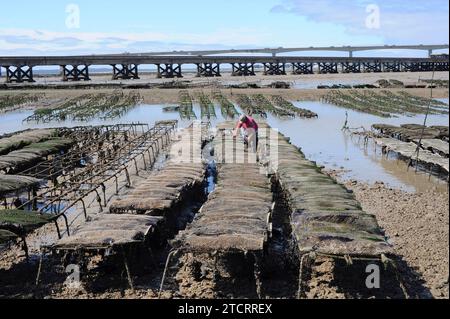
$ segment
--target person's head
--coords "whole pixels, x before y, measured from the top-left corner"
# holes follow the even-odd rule
[[[243,123],[247,122],[248,118],[245,114],[244,114],[240,116],[239,120],[242,124]]]

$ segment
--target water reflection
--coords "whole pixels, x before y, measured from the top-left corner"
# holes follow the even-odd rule
[[[369,130],[373,123],[382,123],[398,125],[409,123],[423,124],[424,115],[410,117],[404,116],[393,118],[380,118],[376,116],[345,109],[319,102],[294,102],[295,105],[308,109],[319,114],[319,119],[280,119],[269,115],[267,120],[272,127],[278,129],[282,133],[290,137],[293,143],[301,147],[307,158],[329,169],[341,169],[348,170],[343,178],[369,182],[382,181],[392,187],[399,188],[409,191],[421,191],[431,188],[436,188],[443,191],[447,189],[446,183],[440,181],[433,177],[429,179],[428,174],[407,172],[406,164],[401,161],[398,162],[394,159],[385,159],[371,146],[364,148],[346,134],[340,131],[345,121],[345,112],[348,112],[348,126],[354,128],[362,126]],[[103,121],[96,119],[86,122],[74,122],[70,121],[38,124],[22,122],[33,111],[16,111],[0,115],[0,134],[31,128],[109,124],[139,122],[147,123],[151,125],[160,120],[180,119],[178,113],[163,112],[163,108],[167,105],[139,105],[120,119]],[[427,125],[448,125],[448,115],[431,115],[428,119]],[[212,126],[225,120],[221,114],[220,107],[216,105],[216,118],[210,119]],[[199,119],[201,114],[199,105],[194,103],[194,111]],[[179,123],[179,127],[186,127],[192,122],[184,120]],[[442,100],[448,103],[448,98]],[[238,111],[243,112],[238,107]]]
[[[319,114],[319,118],[315,120],[298,120],[289,121],[277,119],[269,116],[269,123],[291,138],[292,142],[301,147],[307,158],[329,169],[339,169],[350,170],[344,174],[344,178],[370,182],[381,181],[393,187],[400,188],[410,191],[416,190],[420,191],[428,188],[437,187],[443,191],[447,189],[446,184],[433,177],[430,182],[426,174],[415,174],[411,172],[407,172],[404,163],[387,168],[391,161],[384,159],[370,147],[365,150],[356,142],[351,141],[349,135],[340,131],[345,121],[345,112],[348,112],[349,128],[364,127],[369,130],[373,123],[383,123],[397,125],[409,123],[423,124],[424,115],[411,117],[403,116],[386,119],[372,115],[336,107],[332,105],[318,102],[294,102],[297,106],[309,109]],[[448,125],[448,115],[430,115],[426,125]]]

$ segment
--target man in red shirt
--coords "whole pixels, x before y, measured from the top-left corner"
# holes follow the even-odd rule
[[[255,120],[251,117],[246,115],[242,115],[239,120],[233,133],[233,136],[236,137],[240,129],[242,132],[244,139],[245,143],[252,148],[252,149],[255,153],[257,151],[258,143],[258,125]]]

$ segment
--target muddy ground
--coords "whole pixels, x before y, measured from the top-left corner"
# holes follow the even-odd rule
[[[417,72],[411,73],[404,72],[400,73],[372,73],[350,74],[323,74],[301,75],[265,76],[260,73],[251,77],[233,77],[228,73],[219,78],[197,78],[194,73],[188,74],[182,79],[176,79],[176,81],[187,81],[192,85],[199,85],[199,87],[189,89],[190,93],[202,90],[206,92],[219,89],[230,98],[236,94],[268,94],[281,95],[289,100],[319,100],[328,93],[330,89],[315,89],[318,84],[343,83],[359,83],[372,84],[381,79],[392,79],[401,81],[406,84],[417,83],[422,79],[431,79],[432,72]],[[9,85],[8,90],[0,90],[0,96],[6,94],[38,93],[43,92],[46,97],[43,101],[25,106],[27,108],[39,108],[46,107],[53,100],[69,97],[76,97],[87,93],[102,92],[112,92],[115,88],[99,88],[91,89],[82,87],[74,89],[77,85],[96,84],[117,84],[117,81],[111,81],[109,75],[92,75],[92,81],[79,83],[73,82],[65,83],[56,77],[47,77],[37,78],[37,84],[42,85],[56,83],[67,87],[67,89],[32,89],[33,84]],[[178,102],[178,96],[180,89],[167,89],[153,88],[151,89],[135,89],[141,96],[145,104],[173,104]],[[253,89],[223,89],[225,85],[233,84],[254,83],[261,86],[265,86],[277,81],[299,84],[290,89],[273,89],[269,88]],[[175,79],[155,79],[153,74],[142,75],[140,80],[128,80],[119,82],[124,84],[143,83],[158,84],[171,82]],[[411,94],[426,97],[430,97],[430,90],[422,88],[396,89],[386,89],[394,92],[401,91],[406,91]],[[448,98],[449,94],[448,88],[438,88],[433,91],[434,98]],[[449,72],[437,72],[434,78],[438,80],[449,80]],[[376,91],[382,89],[370,89]],[[307,84],[310,86],[300,87]]]
[[[364,298],[449,298],[448,282],[449,260],[449,207],[448,194],[430,191],[418,193],[412,193],[390,188],[382,183],[370,185],[353,181],[346,181],[346,186],[353,191],[366,212],[375,214],[380,225],[393,245],[396,255],[395,260],[403,286],[403,291],[396,282],[394,272],[382,273],[381,290],[365,294],[363,290],[353,291],[354,283],[364,284],[363,277],[365,264],[355,266],[351,272],[347,272],[343,261],[338,261],[327,258],[318,258],[312,267],[306,283],[303,298],[325,299]],[[120,299],[124,298],[151,299],[158,298],[158,292],[168,251],[167,247],[156,252],[157,269],[148,268],[134,277],[135,291],[130,289],[123,269],[100,275],[95,274],[84,277],[84,284],[78,288],[67,286],[64,282],[67,276],[58,260],[47,261],[39,286],[35,286],[35,278],[38,267],[38,253],[35,249],[33,259],[27,264],[18,247],[2,255],[0,266],[1,287],[0,297],[39,298]],[[217,298],[209,281],[195,285],[184,286],[183,282],[189,282],[192,275],[187,268],[183,268],[186,261],[181,258],[179,262],[171,265],[161,298],[180,298],[187,295],[194,298]],[[271,272],[270,278],[264,278],[267,296],[275,298],[295,298],[298,284],[294,268],[290,273]],[[252,297],[252,293],[242,287],[250,287],[252,283],[238,282],[233,283],[243,293],[242,297]],[[33,236],[34,240],[53,231],[43,228]],[[340,179],[338,171],[328,171],[331,176]],[[229,292],[236,297],[238,290]],[[178,290],[180,282],[183,291]],[[225,294],[220,297],[230,297]]]
[[[357,200],[361,202],[363,209],[367,212],[375,215],[381,227],[385,229],[386,234],[393,245],[396,254],[400,256],[404,262],[404,267],[400,266],[400,271],[413,287],[422,285],[425,289],[417,291],[418,297],[449,298],[449,203],[448,192],[444,193],[431,190],[423,192],[411,193],[391,188],[380,182],[370,185],[353,181],[348,181],[344,184],[355,193]],[[339,172],[334,171],[329,174],[339,179]],[[416,272],[415,276],[407,273],[406,267]]]

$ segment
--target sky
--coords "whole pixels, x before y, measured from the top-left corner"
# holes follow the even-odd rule
[[[449,44],[449,0],[264,0],[130,0],[123,1],[109,0],[13,0],[3,0],[1,5],[0,26],[0,56],[13,55],[57,55],[163,51],[205,49],[327,46],[360,45]],[[396,51],[387,55],[423,55],[427,53],[415,51],[402,52]]]

